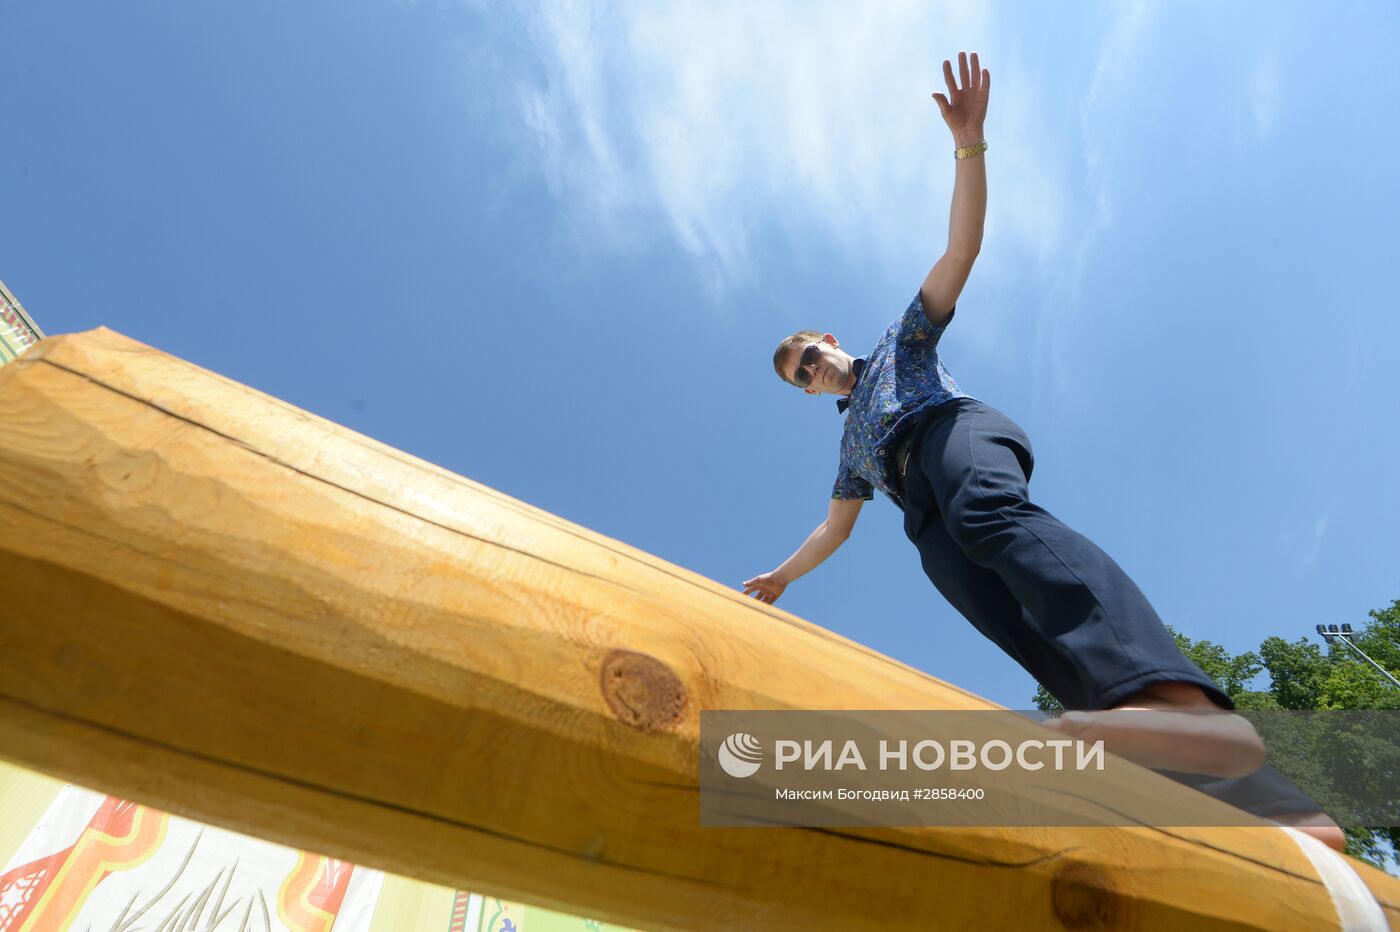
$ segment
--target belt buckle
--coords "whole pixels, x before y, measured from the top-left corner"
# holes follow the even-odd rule
[[[915,429],[911,427],[900,440],[894,452],[894,461],[896,469],[902,480],[907,474],[909,461],[913,453]]]

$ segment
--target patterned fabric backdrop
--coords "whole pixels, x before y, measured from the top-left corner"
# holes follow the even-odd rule
[[[0,763],[0,932],[133,932],[158,929],[195,929],[219,932],[516,932],[627,932],[616,926],[420,882],[266,842],[196,822]]]

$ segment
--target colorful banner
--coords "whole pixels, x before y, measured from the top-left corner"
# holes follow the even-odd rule
[[[13,294],[0,281],[0,366],[17,357],[20,352],[44,337],[43,333],[25,311]]]
[[[159,929],[196,929],[217,932],[599,932],[636,932],[592,920],[436,886],[265,842],[68,784],[0,762],[0,928],[0,932],[134,932]]]
[[[123,930],[134,928],[219,928],[321,932],[369,932],[383,874],[333,859],[306,854],[170,815],[154,809],[69,785],[63,787],[0,875],[0,931],[33,932],[64,929]]]

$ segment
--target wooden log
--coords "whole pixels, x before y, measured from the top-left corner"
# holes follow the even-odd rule
[[[213,824],[438,883],[654,929],[976,928],[1247,929],[1337,928],[1337,911],[1313,864],[1279,828],[702,828],[697,803],[700,709],[984,709],[992,704],[787,613],[105,329],[46,339],[0,373],[0,757]],[[1400,928],[1400,881],[1357,864],[1392,927]],[[1161,792],[1190,792],[1144,771]]]

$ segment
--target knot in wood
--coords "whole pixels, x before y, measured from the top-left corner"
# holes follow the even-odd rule
[[[618,719],[628,725],[646,730],[662,730],[679,722],[684,714],[687,695],[685,686],[677,674],[663,662],[647,654],[634,651],[614,649],[603,658],[600,684],[602,693],[610,709]]]
[[[1128,914],[1129,901],[1118,891],[1110,874],[1098,867],[1081,861],[1072,861],[1062,866],[1054,875],[1051,885],[1052,908],[1055,916],[1067,928],[1077,930],[1121,929],[1130,926]]]

